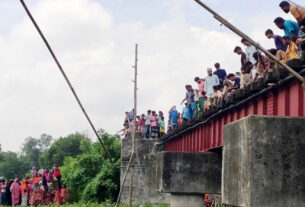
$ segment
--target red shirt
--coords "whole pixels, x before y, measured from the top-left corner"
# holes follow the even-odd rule
[[[61,190],[60,197],[62,198],[66,198],[67,194],[67,189],[66,188],[62,188]]]
[[[60,170],[59,167],[56,167],[54,172],[53,175],[53,176],[57,177],[61,176]]]

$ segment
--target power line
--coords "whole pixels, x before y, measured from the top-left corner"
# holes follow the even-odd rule
[[[64,77],[64,78],[71,90],[78,104],[86,118],[95,134],[103,149],[107,157],[111,163],[113,167],[115,167],[113,162],[108,151],[105,146],[90,118],[87,113],[80,100],[72,85],[67,76],[61,65],[51,47],[48,42],[43,33],[39,27],[35,20],[24,1],[25,0],[20,0],[21,3],[27,14],[31,20],[41,37],[49,51],[57,65],[59,69]]]

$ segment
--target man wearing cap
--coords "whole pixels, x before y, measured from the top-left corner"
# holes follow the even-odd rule
[[[210,98],[214,92],[213,86],[218,86],[220,84],[218,76],[212,73],[212,69],[210,68],[208,68],[207,71],[208,75],[205,79],[205,84],[204,88],[206,93],[207,98]]]

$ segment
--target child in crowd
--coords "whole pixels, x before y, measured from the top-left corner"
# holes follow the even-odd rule
[[[61,200],[61,204],[65,204],[66,203],[67,193],[67,189],[65,185],[64,185],[62,189],[61,190],[60,196]]]
[[[53,182],[49,179],[48,178],[47,185],[48,187],[46,199],[46,205],[50,205],[52,203],[53,199],[54,186]]]
[[[177,112],[176,106],[174,106],[170,109],[169,114],[169,115],[171,123],[172,130],[176,130],[178,126],[178,110]]]
[[[251,73],[250,73],[253,66],[252,63],[249,61],[245,63],[241,70],[241,77],[240,88],[243,88],[251,84]],[[250,66],[252,65],[252,67]]]
[[[183,117],[182,119],[181,113],[178,113],[178,127],[180,127],[181,126],[183,122]]]
[[[267,76],[268,72],[272,72],[272,70],[268,71],[269,67],[269,62],[267,58],[259,53],[260,52],[255,52],[253,55],[254,59],[257,61],[255,65],[257,72],[257,78],[254,82],[258,80],[259,78],[263,78]]]
[[[56,205],[61,205],[61,190],[57,187],[54,193],[55,194],[54,203]]]
[[[158,133],[159,133],[158,129],[157,120],[157,116],[155,111],[152,111],[152,115],[151,113],[150,118],[151,133],[151,137],[154,138],[158,137]]]
[[[183,118],[183,123],[186,123],[189,119],[190,118],[189,114],[189,110],[188,103],[185,103],[185,107],[184,105],[183,110],[182,116]]]
[[[163,115],[161,118],[160,124],[159,122],[160,126],[159,124],[160,128],[160,137],[163,137],[165,133],[165,123]]]
[[[223,91],[223,87],[217,86],[213,86],[214,94],[213,92],[212,98],[215,99],[222,99],[223,95],[223,94],[220,89],[220,87]]]
[[[200,79],[199,77],[195,77],[194,81],[197,82],[198,86],[198,91],[197,89],[198,96],[199,106],[199,110],[201,113],[204,109],[204,98],[205,94],[204,89],[204,84],[205,84],[204,80]]]
[[[150,118],[151,114],[151,110],[149,110],[148,109],[147,114],[145,117],[145,138],[150,138],[151,136],[151,127],[150,122],[151,124]]]
[[[162,121],[163,113],[164,112],[160,111],[159,110],[157,118],[158,130],[158,138],[162,137],[161,136],[161,127]],[[164,130],[165,132],[165,129]]]
[[[172,128],[170,118],[168,121],[167,133],[168,132],[172,131]]]
[[[145,120],[146,122],[145,118],[145,114],[141,114],[141,123],[142,125],[141,130],[142,138],[146,137],[145,136]]]
[[[143,127],[145,124],[145,123],[141,118],[140,116],[135,117],[137,118],[137,130],[141,132],[142,132]]]
[[[209,110],[210,106],[211,106],[211,102],[210,99],[208,99],[205,95],[204,99],[205,103],[204,108],[205,111]]]
[[[191,104],[192,109],[193,113],[193,117],[196,117],[199,113],[200,109],[199,107],[199,103],[198,90],[191,89],[193,90],[191,90],[193,101]]]
[[[35,181],[33,186],[32,187],[32,191],[30,204],[33,206],[36,206],[41,204],[41,198],[43,193],[39,185],[39,182],[37,181]]]

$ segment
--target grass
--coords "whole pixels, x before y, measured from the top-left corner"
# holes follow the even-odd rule
[[[89,203],[85,204],[79,203],[75,203],[71,204],[65,204],[60,207],[115,207],[115,204],[105,203],[97,204],[99,203]],[[156,205],[152,204],[151,207],[171,207],[168,205],[163,204],[157,205]],[[149,206],[145,204],[143,205],[133,205],[133,207],[149,207]],[[120,204],[119,207],[128,207],[128,205],[122,204]],[[50,205],[50,207],[58,207],[55,205]]]
[[[79,203],[75,203],[71,204],[65,204],[60,206],[63,207],[115,207],[115,204],[105,203],[97,204],[99,203],[89,203],[85,204]],[[152,203],[151,207],[170,207],[170,205],[162,204],[157,204],[159,205],[153,204]],[[142,205],[133,205],[133,207],[150,207],[146,204]],[[119,207],[128,207],[128,205],[124,204],[120,204]],[[232,206],[224,205],[220,205],[217,207],[230,207]],[[57,207],[59,206],[53,205],[48,206],[51,207]],[[40,206],[43,207],[45,206]]]

